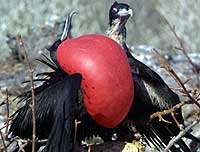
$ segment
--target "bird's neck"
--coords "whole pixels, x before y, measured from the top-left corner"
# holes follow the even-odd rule
[[[115,41],[119,44],[120,44],[120,45],[123,49],[128,57],[129,58],[134,58],[131,54],[129,49],[126,43],[126,28],[124,27],[121,31],[121,32],[115,30],[115,27],[110,26],[107,31],[107,33],[108,37],[109,37]]]
[[[106,33],[108,37],[109,37],[118,43],[123,47],[123,43],[126,43],[126,29],[124,26],[122,29],[118,30],[119,25],[118,24],[114,24],[112,25],[107,29]]]

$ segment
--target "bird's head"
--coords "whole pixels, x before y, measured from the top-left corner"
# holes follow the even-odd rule
[[[125,25],[129,17],[132,16],[133,12],[129,5],[124,3],[122,3],[114,2],[114,3],[111,7],[109,13],[109,29],[107,31],[108,36],[115,40],[119,43],[121,44],[121,41],[125,40],[126,36],[126,30]]]

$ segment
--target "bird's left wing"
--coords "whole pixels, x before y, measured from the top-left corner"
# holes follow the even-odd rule
[[[35,87],[36,109],[36,137],[39,139],[43,139],[48,138],[47,148],[45,149],[50,149],[52,151],[57,151],[65,146],[69,145],[66,150],[71,151],[67,149],[74,147],[70,142],[74,139],[72,138],[73,134],[74,120],[78,109],[76,100],[78,96],[78,91],[80,87],[81,80],[82,78],[80,74],[67,75],[64,71],[60,70],[54,65],[48,61],[42,60],[42,62],[46,64],[55,71],[43,74],[49,78],[43,78],[43,84],[36,88]],[[26,103],[18,111],[13,114],[13,120],[10,128],[10,132],[14,136],[18,136],[21,138],[31,138],[32,134],[32,113],[30,105],[32,100],[31,95],[31,91],[29,91],[18,97],[18,101]],[[56,145],[52,143],[56,141]],[[67,142],[64,145],[63,142]]]
[[[64,79],[60,85],[57,85],[58,89],[63,91],[59,92],[54,92],[60,94],[60,93],[63,95],[59,95],[59,101],[56,103],[54,112],[53,117],[53,125],[50,133],[48,139],[47,144],[45,148],[45,151],[50,152],[69,152],[73,151],[74,141],[75,120],[77,116],[79,110],[78,109],[78,104],[76,101],[78,97],[78,90],[80,89],[80,85],[81,81],[82,78],[80,74],[74,74]]]

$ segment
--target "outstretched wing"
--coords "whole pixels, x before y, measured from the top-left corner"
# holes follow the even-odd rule
[[[61,151],[72,151],[73,148],[74,126],[75,117],[77,117],[78,111],[78,101],[77,103],[78,96],[78,92],[80,88],[82,78],[80,74],[67,75],[65,72],[57,68],[51,63],[45,60],[40,60],[46,64],[50,67],[55,70],[54,72],[42,73],[48,77],[43,79],[42,78],[43,84],[36,88],[35,87],[36,107],[36,137],[40,139],[48,138],[46,149],[48,151],[58,152]],[[18,102],[25,102],[24,106],[21,107],[18,111],[13,114],[13,120],[10,128],[10,132],[14,136],[18,136],[22,138],[31,138],[32,134],[32,114],[30,106],[31,102],[31,92],[29,91],[22,95],[17,98]]]
[[[52,151],[57,152],[65,150],[65,151],[69,151],[73,148],[74,128],[74,120],[75,118],[81,121],[81,124],[78,125],[77,135],[77,139],[79,143],[87,137],[93,137],[93,135],[97,135],[101,136],[105,140],[111,140],[112,134],[112,129],[109,129],[102,127],[95,123],[95,122],[87,112],[82,100],[78,99],[78,91],[80,87],[81,76],[79,74],[69,75],[55,65],[52,61],[46,57],[42,60],[39,60],[53,70],[52,72],[46,72],[37,74],[38,77],[42,75],[45,77],[42,79],[36,79],[35,81],[39,81],[43,82],[41,85],[35,88],[36,106],[36,137],[39,139],[48,139],[48,142],[46,146],[45,151]],[[31,102],[31,91],[27,91],[16,99],[19,103],[20,102],[25,104],[12,115],[13,119],[10,129],[10,133],[14,136],[18,136],[21,138],[32,138],[32,114],[30,106]],[[30,146],[29,146],[25,149],[30,150]],[[79,97],[82,96],[80,92]],[[39,143],[38,146],[42,146]]]
[[[46,73],[46,78],[42,79],[43,83],[43,84],[36,88],[35,87],[36,107],[36,119],[37,135],[39,139],[42,138],[46,138],[51,128],[53,112],[54,112],[54,108],[56,104],[60,99],[60,97],[61,93],[65,94],[64,93],[63,89],[60,87],[56,87],[59,86],[62,82],[62,80],[66,79],[68,76],[64,72],[64,71],[56,69],[55,65],[45,60],[40,61],[46,64],[50,67],[56,71],[52,72]],[[32,133],[32,114],[30,106],[32,98],[31,97],[31,91],[27,91],[16,99],[19,103],[20,102],[25,104],[13,114],[13,120],[11,125],[10,132],[14,135],[18,136],[22,138],[30,138]],[[68,86],[65,86],[66,90]]]

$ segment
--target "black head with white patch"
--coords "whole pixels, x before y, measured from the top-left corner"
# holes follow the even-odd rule
[[[131,8],[130,8],[128,4],[115,2],[114,3],[111,7],[109,11],[109,28],[107,30],[107,35],[111,38],[117,42],[122,46],[123,44],[126,40],[126,30],[125,25],[129,17],[132,16],[132,12],[133,12]]]
[[[128,4],[115,2],[114,3],[111,7],[109,13],[109,22],[110,26],[114,24],[118,24],[117,23],[121,24],[125,24],[129,17],[132,16],[132,10]]]

